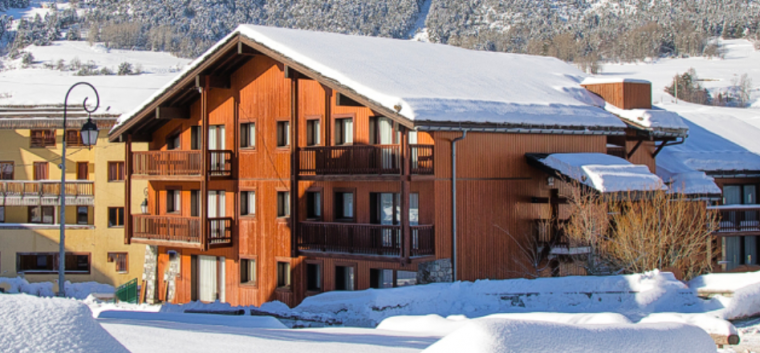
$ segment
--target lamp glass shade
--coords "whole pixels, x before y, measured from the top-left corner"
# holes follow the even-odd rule
[[[99,132],[98,126],[89,119],[82,127],[81,134],[83,145],[88,146],[92,146],[96,145]]]
[[[145,200],[141,203],[141,210],[143,214],[148,214],[148,203],[147,199],[143,199]]]

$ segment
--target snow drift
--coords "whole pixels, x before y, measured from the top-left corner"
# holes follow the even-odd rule
[[[0,326],[0,351],[10,352],[128,352],[122,345],[102,328],[92,316],[90,310],[83,304],[73,300],[54,298],[39,298],[23,294],[17,295],[0,295]]]
[[[8,293],[23,293],[43,297],[50,297],[55,296],[54,287],[54,283],[50,282],[41,282],[31,283],[23,278],[18,277],[14,278],[0,278],[0,284],[8,284]],[[96,282],[89,282],[73,283],[66,281],[64,286],[66,297],[82,300],[86,299],[91,293],[114,293],[115,290],[113,286]]]
[[[556,352],[558,347],[562,347],[562,351],[570,353],[603,352],[634,352],[638,353],[653,352],[685,352],[700,353],[715,352],[715,345],[711,337],[698,327],[685,324],[671,323],[649,324],[578,325],[533,321],[525,321],[506,319],[479,319],[471,322],[427,348],[422,352],[433,353],[465,352],[482,353],[530,352]]]

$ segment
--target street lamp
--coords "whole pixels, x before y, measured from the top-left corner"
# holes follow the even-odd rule
[[[65,291],[64,287],[65,279],[65,207],[66,188],[65,186],[66,176],[66,145],[67,111],[69,95],[74,88],[80,85],[85,85],[90,87],[94,91],[96,98],[96,103],[93,109],[89,109],[87,105],[88,96],[84,98],[83,104],[83,108],[88,114],[88,120],[82,127],[81,134],[83,145],[88,146],[92,146],[96,144],[98,135],[98,128],[96,124],[92,122],[90,114],[97,110],[99,106],[99,95],[96,89],[90,83],[84,82],[78,82],[69,88],[64,101],[63,124],[62,152],[60,165],[61,171],[60,204],[60,216],[59,220],[60,226],[59,255],[59,264],[58,269],[59,281],[59,289],[58,296],[65,297]]]

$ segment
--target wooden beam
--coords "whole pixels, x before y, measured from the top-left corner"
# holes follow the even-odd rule
[[[299,207],[299,179],[298,168],[300,164],[299,159],[299,122],[300,118],[299,109],[299,76],[301,75],[296,72],[292,72],[290,78],[291,97],[290,101],[291,115],[290,132],[291,166],[290,201],[290,220],[291,242],[291,257],[294,258],[298,256],[297,241],[297,237],[299,226],[299,217],[298,213]],[[286,78],[289,71],[287,66],[285,66]]]
[[[155,115],[156,120],[166,120],[181,119],[186,120],[190,118],[190,114],[187,108],[179,107],[164,106],[160,106],[156,108]]]
[[[355,100],[348,97],[338,92],[336,92],[336,105],[339,106],[363,107],[363,105]]]
[[[630,159],[641,145],[643,142],[643,140],[638,140],[637,144],[634,147],[628,154],[627,156],[628,158],[626,159]]]
[[[241,42],[238,42],[237,49],[237,53],[238,55],[247,56],[253,56],[260,55],[262,54],[249,46],[245,45]]]
[[[195,80],[196,84],[196,88],[204,88],[205,86],[202,78],[206,76],[207,80],[208,88],[227,89],[231,89],[231,81],[229,77],[208,75],[200,76],[202,75],[197,75]]]
[[[126,137],[125,148],[125,178],[124,187],[125,191],[124,204],[124,220],[123,218],[124,244],[131,244],[132,230],[131,197],[132,182],[131,184],[132,176],[132,137],[129,133]]]

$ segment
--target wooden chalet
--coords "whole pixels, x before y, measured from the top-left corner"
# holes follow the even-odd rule
[[[110,134],[110,140],[126,142],[127,177],[125,242],[152,245],[157,250],[158,300],[177,302],[221,300],[236,305],[258,305],[275,299],[294,306],[310,295],[325,291],[391,287],[423,282],[519,277],[521,253],[516,243],[535,236],[534,222],[561,213],[556,188],[546,170],[529,166],[527,155],[559,153],[608,153],[655,171],[654,156],[672,140],[685,137],[686,130],[655,129],[623,123],[620,118],[591,103],[605,104],[594,92],[608,100],[622,99],[621,107],[651,108],[649,85],[626,86],[623,92],[582,88],[572,77],[583,74],[561,61],[549,58],[479,52],[434,44],[243,25],[227,36],[135,111],[122,117]],[[148,180],[147,193],[130,187],[132,180]],[[144,210],[129,209],[134,197],[145,198]],[[136,152],[129,147],[136,142],[148,142],[148,151]],[[567,85],[567,90],[557,90],[555,83]]]

